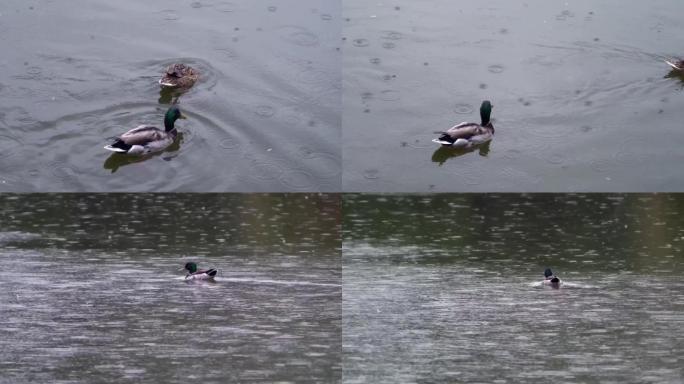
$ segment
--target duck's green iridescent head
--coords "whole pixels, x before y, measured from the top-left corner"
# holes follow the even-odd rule
[[[490,119],[492,108],[493,107],[490,101],[486,100],[484,102],[483,100],[480,110],[481,122],[481,126],[485,126],[490,123]]]
[[[190,273],[194,273],[197,271],[197,267],[196,263],[192,262],[189,262],[185,264],[185,269],[189,271]]]
[[[164,123],[166,131],[170,131],[170,130],[174,129],[174,125],[176,120],[179,118],[184,118],[184,117],[181,113],[179,108],[176,106],[171,106],[165,114]]]

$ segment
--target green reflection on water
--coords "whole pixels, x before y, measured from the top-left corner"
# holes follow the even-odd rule
[[[338,195],[312,194],[4,194],[0,196],[0,212],[3,218],[0,224],[0,232],[18,232],[31,235],[3,243],[4,247],[29,248],[55,247],[76,250],[131,251],[136,250],[135,254],[213,254],[222,255],[233,250],[258,250],[270,253],[298,253],[309,251],[315,254],[336,255],[340,246],[340,200]]]
[[[531,194],[440,194],[436,195],[346,195],[344,201],[344,235],[345,247],[352,247],[356,244],[369,244],[379,252],[366,258],[388,258],[398,262],[453,263],[468,261],[486,262],[500,260],[511,260],[531,268],[546,265],[579,271],[611,270],[673,273],[684,271],[682,251],[684,240],[684,195],[672,194]],[[409,251],[401,251],[402,247],[414,247]],[[494,270],[496,264],[488,263]]]

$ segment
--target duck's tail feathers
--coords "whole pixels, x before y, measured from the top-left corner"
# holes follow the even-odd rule
[[[436,132],[441,134],[440,135],[437,140],[443,142],[447,142],[453,144],[455,140],[449,135],[445,132]]]
[[[111,151],[120,153],[124,153],[128,152],[131,148],[132,146],[123,142],[122,140],[118,139],[116,139],[114,143],[110,144],[103,148]]]
[[[210,269],[205,272],[208,276],[215,277],[218,271],[217,270],[212,268],[213,269]]]

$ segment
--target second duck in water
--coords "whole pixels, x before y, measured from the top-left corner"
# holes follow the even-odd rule
[[[177,63],[169,66],[159,81],[161,87],[185,89],[192,87],[199,77],[199,72],[193,68],[184,64]]]
[[[488,142],[492,139],[494,132],[494,128],[490,120],[492,107],[491,101],[486,100],[482,102],[480,110],[481,124],[466,122],[461,123],[443,132],[437,139],[433,139],[432,141],[447,147],[460,148],[468,148]]]
[[[139,156],[161,151],[165,149],[173,143],[177,136],[177,130],[175,126],[175,121],[179,118],[184,118],[177,106],[171,106],[165,114],[164,122],[165,130],[149,125],[141,125],[115,138],[113,143],[104,147],[106,149],[115,152]]]

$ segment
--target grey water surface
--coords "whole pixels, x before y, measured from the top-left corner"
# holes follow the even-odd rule
[[[344,164],[343,187],[346,192],[514,192],[683,191],[684,175],[680,170],[684,155],[680,149],[684,143],[684,74],[672,71],[663,61],[666,56],[684,57],[682,41],[684,4],[678,0],[661,0],[649,2],[597,1],[451,1],[447,0],[376,2],[354,0],[344,1],[343,40],[343,142]],[[485,98],[492,101],[495,136],[489,145],[472,151],[445,149],[430,141],[439,133],[463,121],[480,122],[479,106]]]
[[[0,195],[0,263],[3,267],[0,284],[0,383],[48,382],[53,383],[176,383],[192,381],[211,383],[242,382],[339,382],[341,378],[341,289],[339,197],[328,195],[138,195],[99,194],[95,195]],[[214,282],[185,282],[180,268],[189,260],[220,270]]]
[[[340,3],[335,1],[236,1],[204,0],[100,1],[7,0],[0,4],[0,130],[0,191],[165,191],[232,192],[339,191],[341,183],[340,123],[341,101]],[[142,159],[116,155],[102,148],[109,139],[141,124],[153,124],[161,127],[164,113],[174,102],[188,118],[177,122],[181,138],[163,153]],[[157,82],[167,65],[174,62],[186,63],[200,70],[200,81],[186,93],[162,92]]]
[[[347,195],[344,202],[343,261],[343,370],[346,383],[448,382],[471,383],[527,383],[544,381],[570,383],[681,383],[684,379],[684,218],[684,195],[487,195],[417,195],[407,196]],[[564,281],[560,290],[540,285],[545,267],[550,267]]]

